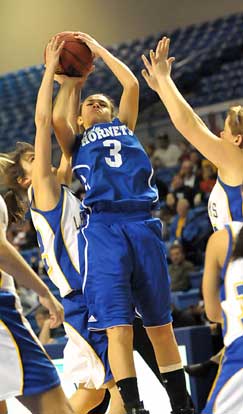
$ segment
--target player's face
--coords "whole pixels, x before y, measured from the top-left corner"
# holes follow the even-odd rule
[[[81,113],[82,123],[85,129],[86,129],[97,123],[106,122],[110,122],[112,119],[112,110],[111,103],[108,98],[102,95],[90,95],[83,103]]]

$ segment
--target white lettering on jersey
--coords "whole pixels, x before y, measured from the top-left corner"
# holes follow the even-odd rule
[[[120,125],[116,126],[110,126],[106,128],[97,127],[95,126],[90,130],[88,132],[84,131],[83,137],[81,141],[81,146],[84,146],[93,142],[109,137],[115,137],[125,135],[133,135],[133,133],[127,126],[123,125]]]

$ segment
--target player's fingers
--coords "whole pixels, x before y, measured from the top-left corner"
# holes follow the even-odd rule
[[[166,38],[164,49],[165,53],[165,57],[167,60],[169,52],[170,40],[169,38]]]
[[[147,71],[145,70],[147,69],[143,69],[141,72],[142,75],[146,82],[149,84],[149,75]]]
[[[152,65],[155,63],[156,58],[155,54],[153,50],[150,50],[150,58]]]
[[[144,54],[143,53],[142,58],[143,62],[146,69],[147,69],[148,73],[150,73],[151,69],[151,65],[150,63]]]
[[[169,59],[168,57],[168,62],[170,66],[172,65],[175,60],[175,57],[170,57]]]
[[[62,41],[58,46],[57,50],[58,52],[59,54],[63,48],[65,44],[65,41]]]

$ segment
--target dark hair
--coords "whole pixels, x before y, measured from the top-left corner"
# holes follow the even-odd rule
[[[13,223],[17,223],[23,220],[24,217],[28,209],[28,206],[26,201],[18,194],[14,191],[10,190],[4,195],[4,199],[7,207],[8,213],[8,224],[10,225]]]
[[[80,105],[79,114],[81,114],[82,106],[83,102],[87,99],[95,95],[100,95],[105,97],[110,102],[111,108],[111,112],[112,120],[116,115],[115,101],[109,96],[103,93],[93,93],[93,94],[88,96],[82,101]]]
[[[169,250],[170,251],[177,249],[178,249],[180,250],[182,254],[186,254],[184,253],[184,249],[182,245],[176,240],[170,247]]]
[[[239,258],[243,258],[243,227],[242,227],[237,237],[233,250],[231,257],[231,258],[233,261],[239,259]]]
[[[0,178],[2,182],[9,191],[5,194],[5,200],[8,208],[8,212],[9,216],[12,221],[16,222],[23,219],[24,215],[27,210],[26,201],[26,193],[19,184],[18,180],[21,176],[24,179],[25,173],[21,164],[21,159],[24,154],[28,152],[34,152],[34,148],[31,144],[24,142],[17,142],[15,150],[8,153],[0,153]]]

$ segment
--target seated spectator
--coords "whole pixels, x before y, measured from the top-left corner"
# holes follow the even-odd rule
[[[40,341],[43,345],[54,343],[55,343],[57,338],[65,336],[65,332],[62,326],[57,328],[53,329],[50,328],[50,324],[51,322],[49,312],[44,306],[40,305],[37,309],[35,313],[35,317],[37,325],[39,329],[39,332],[38,337]]]
[[[181,154],[181,150],[177,144],[172,144],[171,145],[169,136],[166,134],[157,137],[156,142],[157,140],[157,149],[154,151],[152,159],[158,157],[160,160],[163,167],[173,167],[177,165],[178,164],[178,160]]]
[[[179,174],[182,178],[183,182],[184,185],[193,189],[194,193],[194,194],[198,191],[199,185],[199,180],[197,175],[198,174],[193,171],[193,163],[189,160],[184,160],[181,165],[181,170],[180,168]]]
[[[176,211],[177,209],[177,214],[171,224],[170,231],[170,237],[169,239],[172,244],[175,240],[181,240],[182,233],[183,229],[186,225],[187,221],[190,221],[191,215],[190,209],[190,205],[188,200],[183,198],[178,200],[177,206]]]
[[[204,194],[209,195],[216,182],[216,174],[214,165],[209,161],[207,160],[203,160],[202,164],[201,173],[201,178],[199,182],[199,187],[201,192],[206,193]]]
[[[161,206],[160,213],[160,217],[162,221],[168,224],[170,224],[177,213],[176,209],[177,205],[177,198],[175,194],[173,193],[168,193],[166,196],[165,203]]]
[[[189,273],[194,270],[194,266],[190,261],[185,260],[185,256],[182,245],[176,243],[171,246],[169,250],[171,264],[169,264],[169,272],[171,279],[171,291],[185,291],[191,288]]]
[[[185,160],[189,160],[190,158],[191,146],[184,138],[178,142],[178,146],[181,152],[181,154],[178,160],[179,163],[181,163]]]
[[[188,200],[191,206],[193,206],[193,200],[195,193],[193,189],[189,187],[184,185],[182,177],[178,174],[173,177],[173,178],[170,185],[170,192],[173,193],[178,200],[183,198]]]
[[[198,176],[200,175],[201,169],[202,156],[201,155],[196,149],[192,149],[190,152],[190,160],[192,164],[193,173],[194,173]]]

